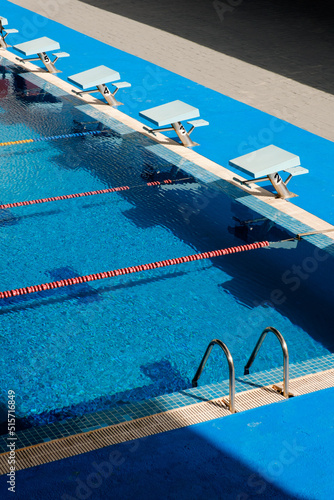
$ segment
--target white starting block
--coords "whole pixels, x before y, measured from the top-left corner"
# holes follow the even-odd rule
[[[51,73],[57,73],[62,71],[55,68],[55,62],[60,58],[65,57],[69,57],[69,54],[65,52],[61,52],[55,53],[53,51],[61,49],[59,43],[47,37],[43,37],[13,46],[14,49],[22,53],[26,56],[30,56],[35,54],[39,57],[32,57],[24,59],[20,59],[20,62],[24,62],[41,60],[45,66],[47,70]],[[51,52],[55,58],[52,62],[50,58],[45,52]]]
[[[255,151],[229,161],[229,165],[234,167],[253,178],[250,180],[242,181],[242,184],[254,183],[269,180],[277,192],[277,197],[285,199],[297,196],[296,194],[292,193],[288,190],[287,185],[293,176],[305,174],[309,172],[307,169],[300,166],[300,157],[273,145],[271,145]],[[278,172],[285,171],[289,175],[284,182]]]
[[[201,119],[197,120],[192,120],[193,118],[197,118],[200,114],[198,109],[181,101],[177,100],[141,112],[138,114],[159,127],[163,127],[165,128],[149,129],[150,133],[174,130],[185,147],[191,147],[199,145],[191,140],[190,135],[194,129],[197,127],[209,125],[209,122]],[[186,122],[191,125],[191,127],[188,133],[180,121],[191,120]],[[171,125],[168,127],[164,127],[167,125]]]
[[[131,84],[127,82],[116,82],[116,80],[120,80],[120,75],[118,72],[102,65],[68,77],[68,80],[83,90],[79,91],[72,91],[79,95],[100,92],[103,96],[109,105],[114,106],[121,105],[122,103],[116,100],[115,96],[119,89],[122,88],[131,87]],[[115,89],[112,93],[106,84],[111,82]],[[96,89],[86,90],[92,87],[96,87]]]
[[[18,29],[13,29],[5,28],[3,27],[8,25],[8,20],[0,15],[0,48],[2,49],[6,49],[11,46],[7,44],[6,40],[5,40],[8,35],[9,34],[14,33],[18,33]]]

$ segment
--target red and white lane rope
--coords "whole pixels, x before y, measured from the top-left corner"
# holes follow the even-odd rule
[[[0,299],[8,298],[22,295],[69,286],[77,284],[109,278],[122,275],[140,272],[153,269],[175,265],[187,262],[217,257],[240,252],[262,248],[270,246],[269,241],[263,241],[254,243],[196,254],[140,265],[127,267],[100,273],[71,278],[52,282],[15,289],[0,292]]]
[[[145,186],[151,187],[152,186],[156,186],[168,184],[173,184],[178,182],[188,180],[192,178],[187,177],[186,178],[173,180],[169,179],[162,181],[154,181],[143,184],[132,186],[123,186],[92,191],[51,197],[32,200],[17,202],[9,203],[0,205],[0,209],[5,209],[36,204],[44,203],[69,199],[73,198],[77,198],[89,196],[116,192],[128,190],[138,188]]]

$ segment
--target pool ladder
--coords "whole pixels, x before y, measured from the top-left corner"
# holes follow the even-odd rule
[[[205,367],[214,345],[218,345],[223,351],[227,360],[229,368],[229,409],[231,413],[235,413],[235,370],[232,356],[226,345],[220,339],[215,339],[210,342],[194,377],[192,381],[192,387],[198,387],[198,381]],[[289,357],[287,345],[281,333],[275,327],[268,327],[263,330],[255,347],[247,363],[244,368],[244,375],[249,375],[249,370],[255,359],[268,333],[271,332],[275,334],[279,341],[283,352],[283,396],[287,398],[289,397]]]

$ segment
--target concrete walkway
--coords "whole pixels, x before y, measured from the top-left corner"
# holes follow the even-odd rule
[[[235,99],[243,102],[325,138],[334,140],[334,68],[332,61],[334,38],[331,21],[332,7],[329,1],[319,3],[296,0],[291,6],[288,1],[278,2],[233,0],[206,2],[199,0],[171,0],[167,2],[124,0],[57,0],[53,1],[29,0],[14,0],[13,3],[31,10],[108,44],[149,61]],[[29,39],[33,38],[34,27],[29,20],[20,19],[21,34]],[[38,28],[43,21],[36,14],[34,21]]]

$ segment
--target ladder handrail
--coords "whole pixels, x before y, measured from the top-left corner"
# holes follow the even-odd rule
[[[254,361],[263,342],[268,332],[273,332],[278,339],[281,345],[283,353],[283,393],[284,397],[289,397],[289,359],[288,348],[284,338],[280,332],[276,328],[272,327],[268,327],[263,330],[255,347],[247,363],[244,368],[244,375],[249,375],[249,369]]]
[[[204,355],[197,371],[192,381],[192,387],[197,387],[197,384],[206,364],[212,350],[213,346],[217,344],[223,351],[225,355],[228,362],[229,368],[229,408],[231,413],[235,413],[235,372],[233,359],[231,354],[228,348],[223,342],[218,339],[213,339],[209,344]]]

